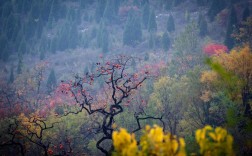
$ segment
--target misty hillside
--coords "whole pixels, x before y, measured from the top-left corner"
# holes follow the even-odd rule
[[[122,151],[130,148],[126,146],[118,146],[111,136],[121,128],[125,128],[130,132],[134,132],[138,141],[146,125],[158,125],[162,127],[164,132],[181,137],[185,140],[186,148],[181,150],[183,142],[178,141],[179,147],[174,155],[180,153],[190,155],[252,155],[252,133],[251,129],[252,117],[252,45],[252,0],[246,0],[0,0],[0,126],[0,155],[122,155]],[[219,142],[209,135],[210,141],[200,142],[195,132],[208,125],[214,128],[221,126],[231,134],[224,137],[223,142],[215,146],[214,141]],[[146,156],[156,152],[149,143],[146,149]],[[138,150],[145,149],[140,144]],[[202,145],[210,145],[204,150]],[[124,137],[118,134],[118,138]]]

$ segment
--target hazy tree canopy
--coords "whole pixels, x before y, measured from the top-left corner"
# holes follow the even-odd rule
[[[252,5],[251,0],[0,0],[0,151],[1,155],[21,156],[32,155],[36,156],[67,155],[177,155],[203,155],[216,156],[251,155],[252,135],[252,63],[252,18],[251,13]]]

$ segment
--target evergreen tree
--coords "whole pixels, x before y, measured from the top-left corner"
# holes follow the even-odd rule
[[[95,19],[97,23],[99,23],[103,16],[104,11],[106,6],[106,1],[105,0],[101,0],[96,2],[98,3],[96,6],[95,15]]]
[[[109,34],[107,29],[104,29],[102,35],[102,51],[103,53],[107,53],[108,52],[109,40]]]
[[[247,5],[243,12],[242,19],[243,21],[247,21],[246,20],[250,15],[250,13],[249,6]]]
[[[11,71],[11,72],[8,83],[13,83],[14,81],[14,68],[12,66]]]
[[[149,0],[142,0],[141,2],[141,6],[143,6],[147,3],[149,3]]]
[[[103,16],[106,20],[111,21],[113,21],[115,18],[115,5],[114,0],[107,0],[106,5]]]
[[[155,48],[154,47],[155,42],[154,37],[152,33],[150,33],[149,42],[149,48],[151,49]]]
[[[89,69],[87,65],[84,70],[84,74],[87,75],[88,75],[89,71]]]
[[[50,92],[55,88],[56,84],[57,83],[55,74],[54,69],[51,69],[49,76],[47,80],[47,85],[46,83],[48,91]]]
[[[185,20],[186,22],[190,22],[191,18],[190,12],[187,10],[185,12]]]
[[[104,29],[105,25],[104,27],[104,22],[102,21],[100,21],[100,24],[97,32],[96,39],[97,44],[97,48],[101,48],[102,44],[102,40],[103,34],[102,36]]]
[[[23,63],[22,56],[20,56],[19,59],[17,69],[17,74],[21,74],[22,73]]]
[[[51,6],[51,8],[50,13],[53,18],[57,21],[57,20],[61,18],[59,17],[62,17],[63,13],[61,10],[61,4],[60,0],[53,0]]]
[[[126,24],[123,35],[123,44],[125,45],[129,45],[133,46],[138,43],[137,42],[141,41],[142,35],[141,25],[140,21],[137,16],[135,16],[133,12],[130,12],[128,16]]]
[[[27,53],[27,48],[26,43],[24,39],[21,40],[23,41],[21,41],[18,49],[18,53],[21,54],[22,53],[23,54]]]
[[[205,5],[205,1],[203,0],[197,0],[197,5],[200,6],[204,6]]]
[[[147,53],[145,53],[144,58],[145,61],[148,61],[149,59],[149,54]]]
[[[213,21],[215,17],[219,12],[225,8],[225,4],[226,5],[224,0],[212,0],[212,2],[207,14],[208,14],[208,16],[211,22],[212,21]]]
[[[40,60],[44,60],[45,58],[45,52],[41,51],[40,52]]]
[[[171,10],[173,5],[173,1],[171,0],[166,0],[165,3],[165,8],[167,11]]]
[[[69,35],[68,33],[69,37],[68,39],[69,41],[69,48],[72,48],[73,49],[77,47],[79,39],[78,28],[77,30],[77,25],[73,24],[72,24],[69,31]]]
[[[199,30],[199,35],[202,37],[206,36],[206,35],[208,31],[208,27],[207,22],[205,18],[206,17],[201,16],[203,17],[199,17],[199,22],[198,20],[199,26],[198,24]]]
[[[41,9],[40,5],[41,7],[40,1],[37,1],[37,2],[33,4],[31,10],[30,14],[31,18],[36,19],[38,19],[40,16]]]
[[[134,6],[140,7],[140,1],[138,0],[134,0],[133,2]]]
[[[8,47],[8,40],[6,36],[5,35],[1,35],[0,38],[0,58],[5,61],[7,61],[9,54],[8,53],[8,49],[7,51]]]
[[[157,27],[156,18],[154,10],[152,10],[150,16],[149,15],[148,27],[148,31],[151,32],[156,32],[157,31]]]
[[[234,45],[235,41],[234,43],[234,37],[233,39],[232,34],[236,25],[238,20],[237,19],[237,15],[234,7],[232,7],[230,11],[228,22],[228,26],[227,28],[225,40],[224,42],[226,46],[230,49],[232,49]]]
[[[165,32],[162,36],[162,44],[164,51],[168,51],[169,47],[170,49],[170,43],[171,45],[169,36],[167,32]]]
[[[173,6],[175,7],[182,3],[184,1],[182,0],[173,0]]]
[[[172,15],[170,15],[167,22],[167,30],[168,32],[172,32],[175,31],[175,26],[174,19]]]
[[[148,23],[150,14],[150,8],[149,3],[145,3],[144,8],[143,6],[142,17],[143,27],[146,28],[148,27]]]

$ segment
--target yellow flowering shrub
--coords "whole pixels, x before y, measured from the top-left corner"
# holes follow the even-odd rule
[[[139,144],[138,145],[134,134],[129,134],[125,129],[121,128],[118,132],[114,132],[112,136],[114,149],[113,156],[186,156],[185,143],[184,138],[179,138],[169,133],[167,134],[164,133],[162,128],[158,126],[154,125],[154,127],[146,126],[143,134],[141,137]],[[196,131],[195,135],[196,141],[199,145],[200,149],[199,154],[206,156],[211,156],[234,155],[232,147],[233,138],[229,133],[228,135],[227,130],[220,127],[215,128],[215,129],[210,126],[205,126],[205,127]],[[196,153],[190,154],[195,155]]]
[[[165,135],[162,129],[162,128],[155,125],[152,129],[150,126],[146,126],[146,128],[140,140],[139,147],[137,145],[134,135],[130,135],[125,129],[120,129],[120,131],[118,132],[114,132],[112,137],[115,150],[113,154],[115,156],[119,155],[122,156],[147,156],[151,155],[160,156],[184,156],[186,155],[185,150],[185,142],[183,138],[178,138],[174,136],[169,133]]]
[[[115,153],[114,151],[113,155],[128,156],[133,155],[131,156],[137,155],[137,142],[136,142],[134,134],[129,134],[125,129],[121,128],[119,132],[115,132],[112,134],[113,144],[115,149]]]
[[[204,128],[196,130],[195,135],[196,140],[200,147],[200,154],[206,156],[234,155],[232,147],[233,139],[233,137],[229,134],[228,134],[227,130],[220,127],[215,128],[215,129],[208,125],[204,127]]]

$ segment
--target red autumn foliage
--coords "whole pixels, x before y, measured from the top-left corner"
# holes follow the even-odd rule
[[[209,44],[208,44],[203,47],[203,52],[208,55],[210,56],[214,55],[218,55],[220,53],[229,51],[228,50],[228,49],[225,45],[213,43]]]

